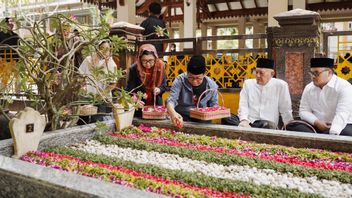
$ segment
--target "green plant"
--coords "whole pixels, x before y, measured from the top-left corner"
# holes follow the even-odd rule
[[[111,51],[115,54],[126,47],[126,43],[124,38],[116,36],[109,36],[109,24],[106,22],[110,15],[100,16],[100,24],[96,26],[88,26],[81,24],[71,17],[60,14],[44,17],[34,22],[28,21],[24,18],[18,18],[14,20],[19,24],[22,21],[24,25],[19,25],[17,28],[30,33],[29,37],[20,39],[18,47],[8,46],[18,54],[19,60],[17,63],[10,82],[15,78],[21,85],[21,92],[29,93],[30,99],[37,102],[40,106],[37,110],[47,116],[48,121],[47,130],[53,130],[68,127],[74,125],[78,117],[78,105],[103,102],[110,103],[114,103],[117,99],[124,103],[132,101],[132,95],[128,96],[122,88],[114,87],[117,94],[121,92],[120,97],[116,98],[108,96],[105,90],[100,89],[95,83],[98,80],[105,83],[117,82],[124,77],[125,73],[119,68],[113,72],[104,73],[98,68],[94,73],[92,77],[88,77],[80,75],[74,63],[75,59],[75,54],[80,51],[87,56],[93,53],[100,53],[96,45],[100,41],[107,38],[111,39]],[[99,92],[95,95],[85,93],[81,88],[87,83],[98,88]],[[80,38],[78,41],[71,37],[65,36],[68,27],[77,29],[80,33]],[[56,34],[50,34],[45,27],[49,22],[56,30]],[[6,29],[6,24],[0,23],[0,30]],[[1,91],[8,92],[5,86]],[[10,87],[10,83],[6,86]]]
[[[96,129],[98,133],[99,134],[106,133],[109,129],[108,125],[104,122],[98,121],[96,123]]]

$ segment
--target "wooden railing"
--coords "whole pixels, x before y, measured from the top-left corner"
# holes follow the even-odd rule
[[[161,56],[167,56],[166,72],[167,76],[167,85],[171,86],[174,79],[181,73],[186,72],[186,65],[191,56],[195,54],[202,54],[206,59],[207,69],[206,73],[208,76],[213,78],[221,89],[226,89],[241,88],[243,83],[246,78],[254,78],[253,71],[255,69],[256,61],[259,57],[267,57],[268,51],[269,51],[267,47],[258,48],[216,49],[204,49],[204,42],[210,41],[215,42],[223,40],[235,40],[260,39],[266,42],[266,34],[256,34],[254,35],[242,35],[220,36],[214,36],[194,38],[170,39],[151,40],[141,41],[136,41],[137,47],[145,43],[149,43],[153,44],[158,43],[168,44],[173,43],[192,43],[191,47],[173,52],[164,52]]]
[[[329,57],[335,58],[336,62],[335,67],[335,71],[338,76],[347,80],[351,78],[352,78],[352,31],[337,31],[333,32],[323,32],[323,51],[326,56]],[[332,45],[336,45],[337,49],[336,50],[336,54],[332,54],[331,49],[330,51]],[[334,43],[330,42],[332,37],[335,37],[336,43]]]
[[[15,69],[17,61],[18,61],[18,57],[12,47],[17,47],[15,46],[10,46],[0,45],[0,90],[7,89],[7,91],[15,93],[17,91],[19,91],[19,87],[13,82],[15,80],[15,76],[13,76],[13,70]],[[10,84],[11,82],[11,86],[7,86]]]

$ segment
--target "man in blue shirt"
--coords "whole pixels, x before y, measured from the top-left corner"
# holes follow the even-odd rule
[[[198,120],[190,118],[190,112],[191,108],[195,108],[199,99],[200,99],[199,107],[209,107],[218,106],[218,96],[217,92],[210,91],[205,93],[202,98],[199,98],[202,93],[208,89],[217,90],[218,88],[217,84],[209,77],[205,76],[206,66],[204,57],[200,55],[193,55],[187,65],[187,72],[179,75],[174,81],[172,86],[170,90],[170,94],[166,102],[167,106],[168,112],[174,125],[178,127],[183,127],[183,120],[188,121],[200,121]]]

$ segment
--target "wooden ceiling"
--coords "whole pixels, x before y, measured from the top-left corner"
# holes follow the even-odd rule
[[[268,11],[268,0],[196,0],[197,14],[197,19],[198,23],[206,19],[211,19],[242,16],[247,16],[266,15]],[[157,0],[161,4],[163,8],[162,10],[165,21],[170,23],[179,21],[183,21],[183,16],[184,0]],[[318,12],[323,10],[352,9],[352,0],[306,0],[306,9]],[[116,9],[117,3],[121,5],[130,0],[80,0],[85,2],[98,5],[100,8],[105,7]],[[136,0],[136,11],[137,15],[144,16],[148,16],[148,7],[151,2],[155,2],[156,0]],[[292,0],[289,0],[289,10],[292,9]],[[186,2],[192,2],[195,0],[186,0]]]

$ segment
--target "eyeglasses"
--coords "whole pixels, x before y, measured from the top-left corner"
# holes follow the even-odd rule
[[[189,81],[202,81],[204,77],[205,76],[198,77],[188,76]]]
[[[141,60],[141,62],[143,65],[147,65],[149,62],[150,65],[154,65],[155,63],[155,59],[152,59],[148,60]]]
[[[319,72],[317,71],[315,72],[309,71],[309,73],[311,76],[312,77],[319,77],[321,73],[326,72],[324,71],[329,71],[329,69],[325,69]]]

